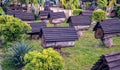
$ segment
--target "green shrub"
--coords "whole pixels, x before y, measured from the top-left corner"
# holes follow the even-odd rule
[[[120,6],[114,6],[114,9],[115,11],[119,11],[120,10]]]
[[[120,18],[120,10],[118,10],[117,13],[118,18]]]
[[[75,16],[79,15],[83,10],[81,9],[76,9],[74,10],[73,10],[72,14]]]
[[[114,8],[116,15],[116,17],[120,18],[120,6],[115,6]]]
[[[105,11],[98,9],[100,10],[96,10],[93,12],[92,19],[97,22],[98,22],[107,18],[107,15]]]
[[[9,58],[11,57],[6,57],[5,59],[4,57],[4,61],[3,59],[1,63],[2,69],[3,70],[16,70],[16,68],[13,62],[13,59]]]
[[[13,62],[16,67],[23,67],[24,65],[24,55],[28,53],[31,49],[32,47],[28,44],[24,42],[20,42],[20,43],[14,45],[14,47],[12,49],[12,56]]]
[[[12,17],[14,16],[10,16],[6,15],[6,16],[1,15],[0,18],[0,35],[3,36],[3,40],[6,42],[8,42],[17,41],[22,39],[24,35],[24,31],[29,31],[31,29],[30,25],[25,22],[24,22],[21,20],[17,18]]]
[[[61,2],[64,8],[69,9],[75,9],[79,8],[80,5],[79,0],[71,0],[67,1],[65,0],[61,0]]]
[[[54,49],[50,48],[48,49],[44,49],[41,53],[37,51],[35,51],[29,52],[29,53],[25,55],[24,59],[26,64],[24,68],[24,70],[35,70],[33,69],[40,70],[62,70],[63,67],[62,58],[58,52],[53,50]]]
[[[0,15],[5,15],[4,11],[3,10],[1,6],[0,8]]]
[[[98,0],[97,3],[99,8],[104,9],[107,7],[108,1],[106,0]]]

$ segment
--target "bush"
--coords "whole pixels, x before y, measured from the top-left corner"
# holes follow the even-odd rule
[[[106,9],[108,2],[107,0],[98,0],[97,3],[99,8],[104,9]]]
[[[3,10],[1,6],[0,8],[0,15],[5,15],[4,11]]]
[[[92,19],[97,22],[98,22],[107,18],[107,15],[105,11],[98,9],[100,10],[95,10],[93,13]]]
[[[3,35],[3,39],[6,43],[7,42],[17,41],[22,39],[24,34],[24,31],[29,31],[31,29],[30,25],[25,22],[24,22],[21,20],[17,18],[12,17],[14,16],[10,16],[6,15],[6,16],[1,15],[0,18],[0,33],[2,37]]]
[[[116,12],[120,10],[120,6],[114,6],[114,9]]]
[[[61,0],[61,3],[65,9],[75,9],[79,8],[80,5],[79,0],[71,0],[67,1],[65,0]]]
[[[116,17],[120,18],[120,6],[115,6],[113,11],[115,12],[115,17]]]
[[[117,13],[118,18],[120,18],[120,9]]]
[[[58,52],[53,50],[54,49],[50,48],[48,49],[44,49],[41,53],[37,51],[35,51],[29,52],[29,53],[25,55],[24,59],[26,64],[24,68],[24,70],[35,70],[33,69],[40,70],[62,70],[63,66],[62,62],[62,58]]]
[[[83,10],[81,9],[76,9],[74,10],[73,10],[72,14],[75,16],[79,15]]]
[[[13,62],[16,67],[23,67],[24,65],[24,55],[28,53],[28,51],[30,51],[32,47],[28,44],[24,42],[20,42],[20,43],[14,45],[14,47],[12,49],[12,56]]]
[[[5,57],[4,60],[2,60],[1,64],[2,70],[16,70],[16,68],[13,62],[13,61],[14,60],[9,57]]]

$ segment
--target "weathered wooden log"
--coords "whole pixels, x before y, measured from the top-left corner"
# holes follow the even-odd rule
[[[79,37],[83,37],[84,36],[82,31],[81,30],[77,31],[78,38]]]
[[[65,18],[59,18],[57,19],[50,19],[49,22],[55,25],[53,26],[55,27],[60,27],[60,23],[64,22],[65,20]]]
[[[91,26],[74,26],[75,30],[76,29],[78,36],[79,37],[83,37],[84,36],[82,30],[86,30]]]
[[[104,37],[103,36],[104,34],[102,29],[101,28],[97,28],[97,30],[96,30],[94,35],[96,39],[100,39]]]
[[[75,42],[73,41],[68,41],[64,42],[58,42],[46,43],[46,47],[54,47],[52,46],[57,47],[59,46],[59,48],[63,48],[69,46],[74,46],[75,44]]]
[[[75,26],[73,27],[77,30],[85,30],[89,29],[90,26],[89,25],[83,26],[81,26],[77,25],[79,26]]]
[[[61,23],[65,21],[65,18],[60,18],[56,19],[52,19],[51,23]]]
[[[48,16],[40,16],[40,19],[44,19],[48,18]]]
[[[45,49],[45,43],[46,45],[45,40],[45,39],[43,35],[42,34],[41,41],[41,47],[42,45]]]
[[[41,41],[41,45],[45,48],[50,47],[57,48],[63,48],[69,46],[74,46],[75,45],[75,41],[71,41],[61,42],[55,42],[45,43],[44,35],[43,37],[42,35]],[[58,47],[58,46],[59,46],[60,47]]]
[[[108,38],[102,39],[103,44],[107,47],[112,47],[113,45],[113,41],[111,36],[110,38]]]

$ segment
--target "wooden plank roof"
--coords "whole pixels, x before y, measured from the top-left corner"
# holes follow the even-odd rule
[[[76,26],[81,25],[79,26],[87,25],[91,25],[91,21],[89,16],[70,16],[67,21],[67,24],[68,22],[70,26]]]
[[[106,34],[119,33],[120,33],[120,19],[116,18],[112,19],[107,19],[99,23],[98,22],[94,28],[94,32],[95,30],[95,28],[101,27],[105,35]]]
[[[66,18],[66,16],[64,12],[52,12],[49,14],[49,18],[52,19],[65,18]]]
[[[39,14],[39,16],[41,20],[48,19],[49,14],[54,11],[40,11]],[[47,17],[44,17],[45,16]]]
[[[21,11],[22,12],[15,13],[15,17],[19,18],[24,21],[31,21],[35,20],[34,14],[32,13],[23,12]]]
[[[14,5],[12,4],[8,6],[10,9],[15,10],[27,10],[27,6],[23,7],[20,5]]]
[[[76,31],[74,27],[49,27],[47,28],[43,28],[42,30],[45,40],[46,43],[51,42],[61,42],[70,41],[74,41],[78,39],[78,37]]]
[[[109,22],[112,23],[120,22],[120,19],[118,18],[109,18],[100,22],[107,23]]]
[[[112,24],[114,23],[109,24],[111,23],[102,23],[100,24],[105,34],[114,33],[120,33],[120,23],[119,23],[115,22],[117,23]]]
[[[91,70],[102,70],[106,68],[106,70],[120,70],[120,52],[116,52],[114,53],[106,54],[101,56],[100,59],[99,61],[98,59],[98,61],[93,67]]]
[[[31,22],[29,23],[31,27],[46,27],[46,23],[44,22]]]
[[[10,15],[14,16],[15,14],[14,15],[14,10],[10,9],[8,9],[7,14]]]
[[[29,23],[32,29],[30,33],[29,31],[28,34],[34,34],[41,33],[42,28],[46,27],[46,23],[44,22],[31,22]]]
[[[21,10],[16,10],[8,9],[7,14],[9,15],[13,15],[13,16],[23,13],[23,11]]]
[[[93,13],[93,11],[86,10],[82,12],[81,11],[80,15],[89,16],[91,17]]]
[[[48,16],[50,13],[51,12],[53,11],[40,11],[39,15],[40,13],[40,16]]]

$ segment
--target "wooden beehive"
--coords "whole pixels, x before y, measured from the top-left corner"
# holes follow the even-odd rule
[[[24,21],[31,21],[35,20],[34,14],[33,13],[29,13],[21,11],[15,13],[15,17],[19,18]]]
[[[53,11],[40,11],[39,16],[41,20],[48,20],[48,15],[51,14],[49,13]]]
[[[75,45],[75,40],[79,39],[78,38],[76,31],[73,27],[49,27],[47,28],[43,28],[42,31],[42,46],[45,48],[50,48],[48,47],[56,48],[60,48],[67,47],[70,46],[68,47],[73,46]]]
[[[19,15],[24,12],[21,10],[16,10],[8,9],[7,14],[10,15],[14,16],[15,18],[15,15]]]
[[[52,11],[49,6],[44,6],[44,11]]]
[[[116,52],[114,53],[102,55],[98,61],[97,61],[95,65],[94,63],[94,66],[90,69],[93,70],[120,70],[120,52]]]
[[[49,22],[55,25],[56,27],[58,23],[59,24],[65,21],[66,17],[64,12],[51,12],[49,15]]]
[[[72,16],[68,18],[67,23],[69,23],[70,26],[75,27],[75,29],[76,29],[78,34],[80,37],[84,35],[82,35],[82,30],[85,30],[89,28],[91,24],[91,21],[89,16]]]
[[[96,24],[93,30],[94,32],[95,30],[95,35],[94,33],[95,37],[95,38],[100,39],[102,40],[106,47],[107,45],[108,47],[113,45],[112,42],[112,37],[116,36],[120,36],[120,20],[118,18],[114,18],[112,19],[107,19],[103,21]]]
[[[80,12],[79,15],[87,16],[91,17],[93,13],[93,11],[87,10],[86,11]]]
[[[8,15],[14,16],[15,15],[14,10],[10,9],[8,9],[7,14]]]
[[[8,6],[10,9],[15,10],[27,10],[27,6],[25,7],[20,6],[22,5],[16,5],[12,4]]]
[[[29,23],[32,29],[31,32],[27,32],[27,34],[31,36],[31,39],[33,35],[37,35],[39,39],[40,38],[42,37],[42,28],[46,27],[46,23],[44,22],[32,22],[30,23]]]
[[[16,5],[13,4],[9,5],[9,8],[13,10],[17,10],[20,9],[20,5]]]

